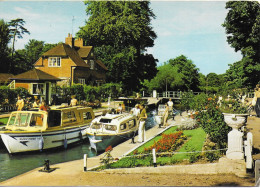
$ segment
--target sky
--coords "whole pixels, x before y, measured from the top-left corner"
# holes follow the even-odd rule
[[[181,55],[185,55],[189,59],[199,68],[199,72],[205,75],[213,72],[219,74],[224,73],[229,67],[228,65],[240,60],[242,57],[240,52],[235,52],[226,41],[225,29],[221,25],[223,24],[228,11],[225,8],[225,1],[151,1],[150,7],[157,18],[152,20],[151,25],[157,36],[154,47],[147,49],[147,52],[152,54],[158,61],[158,66]],[[17,39],[15,49],[24,49],[24,45],[28,43],[30,38],[43,41],[47,43],[52,43],[65,42],[65,37],[70,33],[75,34],[85,23],[88,18],[85,12],[86,7],[82,1],[75,1],[0,1],[0,18],[7,22],[13,19],[20,18],[24,19],[27,23],[23,26],[29,30],[30,35],[24,35],[22,39]]]

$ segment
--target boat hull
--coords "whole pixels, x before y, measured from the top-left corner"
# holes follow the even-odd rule
[[[12,153],[25,152],[49,149],[58,147],[62,147],[66,148],[67,146],[68,145],[79,141],[83,139],[87,138],[87,136],[82,136],[82,132],[85,128],[86,130],[87,124],[86,126],[76,127],[65,129],[53,131],[40,132],[24,133],[2,133],[1,136],[3,142],[9,153]]]
[[[106,135],[88,135],[89,140],[91,148],[95,149],[98,153],[103,152],[105,151],[108,146],[112,146],[113,147],[127,140],[128,140],[137,134],[138,133],[134,131],[124,134]]]

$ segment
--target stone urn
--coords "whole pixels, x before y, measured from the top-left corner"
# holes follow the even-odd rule
[[[227,158],[232,159],[244,159],[243,144],[243,132],[242,132],[238,129],[241,128],[247,122],[247,118],[248,114],[233,114],[223,113],[224,117],[224,121],[226,122],[228,126],[232,128],[232,132],[231,130],[228,134],[228,149],[226,153]]]

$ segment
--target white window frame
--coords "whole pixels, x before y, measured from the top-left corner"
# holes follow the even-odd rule
[[[85,83],[85,79],[83,78],[78,78],[78,82],[83,85],[87,84]]]
[[[49,57],[48,60],[48,66],[51,67],[61,67],[61,57]]]

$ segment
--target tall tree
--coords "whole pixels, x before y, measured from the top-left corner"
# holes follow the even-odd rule
[[[5,21],[1,19],[0,22],[0,64],[1,68],[0,72],[8,72],[8,62],[11,60],[8,57],[9,51],[8,44],[10,40],[8,23],[4,22]]]
[[[145,1],[88,1],[84,4],[87,4],[86,13],[90,16],[85,26],[81,28],[77,35],[87,41],[87,44],[95,46],[95,51],[100,59],[105,63],[109,70],[108,75],[108,81],[116,82],[118,83],[122,81],[124,87],[130,90],[138,88],[140,81],[142,81],[146,78],[151,79],[156,73],[156,59],[150,54],[146,54],[147,47],[152,47],[157,36],[156,35],[151,26],[151,19],[156,18],[149,6],[151,2]]]
[[[253,88],[258,81],[259,83],[260,67],[260,34],[260,6],[259,2],[255,1],[230,1],[226,3],[226,9],[228,9],[228,13],[225,19],[223,26],[225,28],[227,36],[227,42],[234,48],[236,52],[241,51],[243,58],[240,63],[236,63],[229,71],[229,75],[233,68],[239,66],[241,71],[238,76],[244,75],[242,79],[240,77],[236,77],[236,79],[240,79],[242,86],[250,87]],[[234,77],[237,73],[232,73]]]
[[[198,91],[199,89],[199,79],[200,77],[198,72],[199,70],[196,66],[192,61],[192,60],[187,59],[187,57],[183,55],[180,55],[174,59],[170,59],[169,62],[174,68],[175,66],[178,72],[179,73],[183,74],[184,83],[185,83],[183,87],[182,86],[182,90],[189,90]]]
[[[44,45],[44,41],[39,41],[34,39],[30,39],[28,43],[28,44],[25,45],[26,57],[29,65],[30,64],[32,67],[33,65],[39,58],[43,51]]]
[[[16,37],[19,38],[23,38],[22,34],[30,34],[30,32],[24,27],[25,21],[23,19],[19,18],[12,20],[9,22],[10,34],[11,38],[13,39],[12,48],[12,57],[13,57],[15,42]]]

